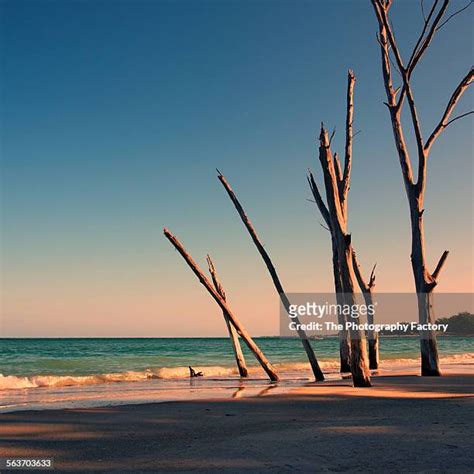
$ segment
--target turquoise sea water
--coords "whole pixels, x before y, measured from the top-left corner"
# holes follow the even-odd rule
[[[25,377],[49,375],[64,376],[83,376],[101,374],[150,371],[157,373],[161,369],[185,368],[189,365],[199,368],[214,367],[233,367],[234,361],[229,338],[164,338],[88,339],[0,339],[0,373],[4,376],[16,376]],[[272,363],[288,365],[306,362],[305,354],[299,340],[279,338],[255,338],[258,344]],[[419,354],[419,340],[414,337],[384,337],[380,343],[381,360],[416,359]],[[474,353],[474,337],[443,336],[439,338],[439,349],[442,357],[446,357],[468,353]],[[311,342],[318,358],[328,366],[337,361],[338,353],[338,338],[326,338]],[[243,349],[249,365],[255,365],[255,360],[243,343]],[[170,376],[178,372],[169,371]],[[166,372],[162,371],[165,379]]]
[[[315,383],[300,341],[296,339],[270,338],[256,338],[257,343],[275,367],[281,379],[277,384],[271,382],[244,345],[244,349],[250,376],[241,380],[237,371],[229,338],[151,338],[147,339],[0,339],[0,413],[26,409],[77,408],[123,404],[159,402],[211,398],[234,398],[282,393],[302,385]],[[385,337],[380,340],[381,374],[419,373],[419,342],[417,337]],[[441,336],[439,342],[442,371],[472,373],[474,369],[474,337]],[[324,338],[312,343],[327,380],[340,380],[337,338]],[[189,378],[189,364],[205,375],[195,379]]]

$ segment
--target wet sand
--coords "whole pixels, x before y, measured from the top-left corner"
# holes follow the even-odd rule
[[[353,389],[348,381],[308,384],[283,394],[273,394],[270,389],[259,397],[162,403],[81,409],[13,412],[0,415],[0,456],[25,457],[52,457],[55,461],[55,472],[71,470],[83,472],[92,470],[142,472],[148,471],[259,472],[268,470],[276,472],[446,472],[473,473],[474,457],[472,448],[474,411],[474,375],[451,374],[440,378],[422,378],[414,375],[373,377],[374,388],[366,389]]]

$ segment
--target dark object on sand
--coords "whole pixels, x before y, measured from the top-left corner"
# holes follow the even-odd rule
[[[190,365],[189,368],[190,372],[190,376],[191,378],[196,377],[204,376],[202,372],[196,372]]]

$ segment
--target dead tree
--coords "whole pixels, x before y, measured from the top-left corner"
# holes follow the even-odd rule
[[[329,227],[334,237],[342,293],[339,294],[338,301],[344,305],[353,308],[357,304],[355,294],[353,273],[351,237],[347,232],[347,224],[346,215],[343,211],[344,207],[340,198],[339,183],[336,173],[337,165],[331,151],[329,137],[326,129],[322,125],[320,137],[319,157],[323,171],[327,203],[324,208],[324,214],[328,217]],[[349,331],[350,341],[350,365],[354,386],[359,387],[370,386],[370,374],[367,362],[366,345],[363,333],[357,329],[351,327]],[[310,180],[315,183],[314,177],[310,176]]]
[[[432,146],[441,133],[454,121],[473,112],[472,111],[454,118],[451,115],[458,102],[473,80],[473,68],[461,80],[451,96],[440,120],[426,141],[424,140],[413,91],[412,84],[413,72],[430,45],[436,33],[442,27],[461,10],[446,17],[449,0],[435,0],[425,18],[423,28],[407,61],[403,59],[388,16],[392,0],[371,0],[379,26],[378,39],[381,52],[383,78],[391,124],[409,205],[411,228],[411,259],[417,297],[419,321],[423,324],[434,323],[434,318],[432,295],[449,252],[445,250],[433,272],[429,272],[426,260],[423,216],[427,169],[427,163]],[[440,371],[435,331],[420,331],[421,373],[426,376],[440,376]],[[412,169],[412,159],[405,140],[405,121],[401,115],[405,101],[408,102],[410,126],[413,130],[415,136],[418,174],[416,181]],[[395,89],[392,71],[394,67],[401,77],[401,86]]]
[[[344,171],[343,173],[337,153],[334,154],[335,171],[338,184],[339,199],[341,204],[341,211],[345,214],[347,210],[347,199],[350,181],[350,174],[352,165],[353,115],[353,97],[354,93],[355,77],[351,70],[349,71],[346,101],[346,130],[345,161]],[[309,172],[308,180],[314,199],[331,235],[333,272],[337,304],[342,306],[344,303],[342,294],[343,290],[339,260],[336,235],[332,230],[328,211],[324,202],[319,192],[314,176]],[[340,363],[340,373],[351,372],[350,353],[350,339],[348,330],[345,329],[346,317],[340,311],[338,314],[338,323],[344,328],[338,331],[339,341]]]
[[[369,307],[374,305],[373,295],[375,284],[375,273],[376,263],[373,267],[368,282],[364,279],[354,249],[352,255],[354,272],[360,288],[363,294],[366,306]],[[378,369],[379,363],[378,333],[372,329],[367,330],[369,362],[369,368],[374,370]],[[369,311],[367,314],[367,322],[370,326],[374,324],[374,318],[373,313]]]
[[[197,264],[187,252],[182,244],[168,229],[164,228],[163,231],[166,237],[178,251],[187,263],[199,280],[202,285],[206,288],[223,312],[225,312],[238,333],[242,338],[272,381],[279,381],[279,378],[275,370],[262,352],[250,336],[245,328],[233,313],[225,299],[216,291],[211,283],[201,270]]]
[[[334,233],[330,230],[330,225],[329,215],[323,200],[319,193],[313,174],[309,171],[308,181],[317,205],[327,226],[327,230],[331,233],[332,254],[333,276],[334,280],[336,300],[338,305],[343,305],[344,303],[342,294],[343,292],[339,264],[336,239]],[[350,339],[348,330],[345,328],[346,318],[342,312],[337,312],[338,324],[343,328],[338,331],[340,362],[340,372],[343,373],[351,372],[350,357]]]
[[[367,306],[374,304],[373,296],[373,292],[375,285],[375,272],[376,264],[373,268],[367,284],[361,273],[361,270],[354,249],[353,252],[353,265],[354,271],[359,287],[363,294]],[[340,365],[340,373],[350,372],[350,343],[349,332],[345,329],[339,331]],[[338,305],[344,304],[343,298],[340,293],[343,293],[339,267],[336,243],[328,226],[326,229],[331,233],[333,271],[336,295],[336,300]],[[368,344],[369,368],[374,370],[379,368],[379,348],[378,333],[370,329],[367,334]],[[318,190],[311,171],[307,179],[314,196],[318,194]],[[347,319],[342,313],[338,313],[338,324],[344,326]],[[368,324],[374,324],[374,319],[373,314],[367,314],[367,320]],[[329,226],[331,223],[325,222]]]
[[[227,313],[223,311],[224,318],[232,344],[233,350],[235,357],[240,376],[243,377],[248,377],[248,372],[244,356],[240,344],[238,334],[233,326]],[[215,289],[223,299],[226,302],[226,296],[225,291],[219,280],[214,264],[210,256],[208,254],[206,259],[208,264],[209,272],[211,275]]]
[[[356,304],[354,282],[354,276],[351,237],[347,232],[347,201],[350,184],[352,161],[353,124],[353,99],[355,80],[355,74],[349,69],[348,74],[344,168],[343,170],[337,154],[333,155],[331,149],[331,141],[325,128],[321,125],[320,137],[319,158],[322,169],[326,194],[326,204],[322,197],[313,174],[309,172],[308,181],[317,205],[331,234],[333,254],[333,270],[335,282],[336,296],[338,305],[348,305],[352,307]],[[355,386],[370,386],[370,374],[367,362],[366,345],[364,336],[361,331],[352,328],[348,331],[339,331],[341,363],[341,371],[347,363],[348,345],[350,348],[350,369]],[[339,323],[345,327],[346,319],[343,315],[338,314]]]
[[[219,179],[227,192],[237,211],[241,219],[248,231],[255,245],[266,265],[283,306],[289,315],[290,302],[284,290],[275,268],[268,254],[260,240],[250,220],[247,216],[242,206],[238,200],[234,192],[224,176],[217,170]],[[300,329],[298,317],[292,318],[298,328],[297,332],[302,342],[305,351],[309,360],[316,381],[324,381],[324,376],[320,367],[313,349],[304,330]]]

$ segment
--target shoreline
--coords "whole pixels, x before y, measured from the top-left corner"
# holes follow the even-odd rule
[[[65,385],[50,385],[1,390],[0,414],[28,410],[38,410],[107,407],[178,401],[190,401],[212,399],[225,399],[256,397],[269,393],[278,394],[286,394],[298,389],[314,384],[322,389],[329,384],[350,381],[350,374],[341,374],[334,368],[325,372],[326,380],[322,382],[314,382],[308,364],[298,363],[280,370],[281,380],[275,383],[268,380],[258,367],[250,367],[250,378],[240,378],[236,372],[224,367],[213,367],[219,370],[206,376],[192,379],[188,377],[167,378],[147,377],[136,379],[105,379],[101,376],[99,381],[91,380],[89,376],[79,382],[64,376]],[[382,361],[380,370],[371,371],[374,379],[379,379],[386,376],[419,375],[419,362],[411,359],[396,359],[396,363],[392,365],[390,360]],[[462,373],[466,375],[474,375],[474,354],[463,354],[450,359],[442,359],[441,367],[443,374]],[[50,377],[44,376],[45,382],[50,383]]]
[[[250,378],[240,378],[236,370],[223,367],[212,367],[218,371],[195,379],[181,376],[176,378],[145,377],[140,373],[140,378],[127,378],[113,379],[100,376],[98,381],[90,379],[95,377],[85,377],[79,381],[64,377],[64,385],[49,385],[1,390],[0,414],[28,410],[39,410],[105,407],[154,403],[163,403],[175,401],[190,401],[212,399],[225,399],[256,397],[269,393],[278,394],[286,394],[294,390],[313,384],[322,389],[329,384],[350,381],[350,374],[341,375],[335,367],[325,372],[326,380],[322,382],[314,382],[308,364],[297,363],[278,370],[282,379],[276,383],[268,380],[259,367],[250,367]],[[416,376],[420,374],[419,361],[408,359],[397,359],[393,365],[390,360],[381,361],[381,369],[371,372],[374,379],[389,376]],[[441,360],[441,369],[443,374],[461,373],[467,375],[474,375],[474,354],[467,353],[452,358]],[[51,383],[50,377],[44,375],[44,383]]]
[[[471,421],[474,411],[474,374],[452,373],[441,377],[423,377],[412,375],[381,375],[373,378],[373,388],[353,388],[349,380],[307,384],[283,394],[274,394],[271,390],[263,396],[238,398],[233,400],[213,399],[63,410],[17,411],[0,415],[1,456],[54,457],[56,470],[113,470],[143,472],[148,470],[173,471],[218,471],[224,469],[236,472],[274,469],[280,472],[301,471],[402,472],[472,472],[473,455],[468,447],[474,433]]]

